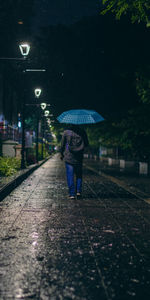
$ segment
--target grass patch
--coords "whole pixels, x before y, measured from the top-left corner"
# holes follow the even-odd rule
[[[0,157],[0,176],[10,176],[16,173],[20,168],[21,164],[21,160],[16,158],[6,157]]]

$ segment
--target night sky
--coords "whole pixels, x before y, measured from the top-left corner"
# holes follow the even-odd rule
[[[34,100],[34,89],[41,86],[42,92],[39,101],[47,103],[51,105],[51,111],[56,117],[64,111],[71,109],[94,109],[98,112],[106,119],[113,119],[125,117],[130,109],[134,109],[139,102],[138,93],[136,89],[137,85],[137,81],[141,80],[138,74],[145,74],[147,72],[147,63],[149,59],[150,48],[149,29],[143,24],[132,24],[127,15],[118,20],[111,14],[102,15],[100,12],[102,4],[100,0],[24,0],[15,2],[18,4],[13,6],[13,13],[8,4],[14,1],[9,1],[5,8],[1,13],[2,19],[0,30],[2,39],[1,48],[1,57],[17,57],[19,51],[18,44],[23,41],[29,42],[31,46],[30,52],[28,58],[22,62],[20,61],[1,62],[2,67],[5,65],[10,74],[15,74],[16,90],[19,96],[22,92],[22,86],[18,84],[17,80],[24,69],[46,69],[46,72],[25,72],[24,81],[24,85],[27,93],[26,98],[27,103],[32,104]],[[29,106],[32,115],[32,110]]]
[[[135,105],[136,100],[133,84],[134,76],[133,71],[136,67],[137,61],[141,59],[146,38],[143,38],[143,27],[141,32],[140,25],[133,26],[129,20],[122,19],[117,22],[113,16],[101,16],[100,13],[101,0],[35,0],[34,12],[34,16],[32,20],[33,36],[46,39],[44,48],[49,54],[49,59],[47,67],[49,72],[47,77],[42,81],[41,78],[41,86],[43,83],[43,100],[51,104],[55,115],[60,113],[65,110],[76,108],[81,108],[94,109],[104,116],[113,114],[118,115],[123,114],[125,110]],[[40,58],[42,58],[42,51]]]
[[[54,69],[52,82],[46,86],[46,78],[44,90],[48,89],[45,93],[45,98],[51,103],[54,108],[55,114],[60,113],[64,110],[75,108],[86,108],[98,110],[100,97],[97,93],[99,89],[101,96],[101,103],[105,101],[103,82],[102,78],[104,77],[103,72],[104,68],[103,55],[101,52],[98,61],[101,61],[101,70],[96,70],[94,77],[93,75],[96,64],[95,59],[92,63],[93,58],[87,53],[90,51],[86,47],[87,40],[82,38],[84,28],[85,24],[81,30],[81,36],[78,40],[75,33],[66,33],[67,30],[74,31],[75,24],[80,24],[84,19],[89,18],[87,22],[87,27],[89,27],[85,33],[86,37],[90,29],[90,38],[92,37],[93,33],[90,28],[90,19],[99,15],[101,0],[45,0],[35,0],[33,24],[33,34],[42,35],[41,29],[44,28],[53,26],[57,28],[58,25],[66,26],[71,28],[60,32],[56,28],[56,37],[53,41],[50,36],[49,44],[54,44],[49,47],[54,49],[53,52],[56,52],[58,57],[61,56],[61,60],[64,60],[64,64],[59,66],[55,65]],[[68,54],[63,56],[64,48],[66,48],[62,45],[68,43]],[[99,40],[99,33],[97,32],[95,36]],[[80,39],[82,39],[83,46],[80,46]],[[84,54],[80,52],[85,52],[86,59],[84,59]],[[57,40],[61,40],[60,46]],[[76,47],[76,52],[72,49]],[[60,48],[60,53],[58,52],[58,48]],[[90,60],[88,62],[88,54]],[[72,41],[74,38],[74,45]],[[102,105],[100,105],[100,111],[101,109]],[[101,45],[97,46],[101,48]],[[57,60],[55,63],[58,64]],[[78,30],[80,30],[80,25]]]
[[[98,14],[101,0],[35,0],[35,10],[34,27],[37,28],[48,25],[67,24],[71,24],[76,22],[85,16],[89,16],[93,15]]]

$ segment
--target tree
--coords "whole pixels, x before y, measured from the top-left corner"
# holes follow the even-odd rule
[[[148,65],[140,69],[136,72],[136,90],[139,97],[139,101],[143,103],[146,103],[150,105],[150,76],[149,78],[150,70],[150,66]]]
[[[150,129],[149,115],[150,109],[150,94],[149,90],[150,86],[149,73],[150,69],[149,60],[149,55],[147,51],[147,45],[143,46],[142,38],[141,40],[141,49],[139,53],[144,50],[143,55],[135,56],[135,64],[133,72],[134,74],[134,83],[135,89],[137,96],[138,101],[137,105],[134,109],[129,111],[127,116],[118,123],[113,123],[111,127],[115,127],[117,132],[120,128],[122,130],[122,134],[118,142],[123,149],[127,150],[132,153],[133,157],[137,157],[141,159],[145,159],[149,160],[150,155],[149,151]],[[128,16],[132,23],[143,23],[141,29],[142,29],[143,33],[143,37],[147,35],[147,41],[149,41],[149,28],[146,28],[143,25],[145,22],[148,27],[150,26],[150,0],[134,0],[136,1],[128,0],[104,0],[102,1],[104,8],[101,13],[104,14],[110,12],[116,16],[116,19],[120,20],[121,16],[126,15],[128,21]],[[111,141],[113,146],[113,141],[110,136],[110,140],[104,139],[106,143]],[[148,44],[147,44],[149,49],[149,42]]]
[[[99,139],[101,140],[101,144],[107,147],[118,147],[124,151],[125,156],[129,157],[133,159],[141,160],[145,160],[149,161],[150,157],[150,151],[149,153],[150,145],[150,117],[149,119],[150,111],[150,105],[141,103],[135,108],[129,111],[124,118],[119,118],[114,121],[105,121],[99,128]]]
[[[148,25],[146,26],[150,26],[149,14],[150,12],[150,1],[148,0],[106,0],[102,0],[103,6],[104,4],[104,9],[102,10],[102,14],[104,14],[110,11],[114,14],[115,14],[117,19],[121,19],[119,18],[123,15],[127,15],[128,14],[132,22],[138,22],[138,23],[143,21],[144,22]]]

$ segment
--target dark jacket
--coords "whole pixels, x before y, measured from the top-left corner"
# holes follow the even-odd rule
[[[70,164],[77,165],[77,164],[81,164],[83,159],[83,154],[84,150],[77,153],[76,154],[69,151],[69,147],[68,146],[70,139],[71,136],[81,136],[84,142],[84,146],[87,147],[88,145],[88,139],[85,131],[79,127],[77,126],[73,126],[68,129],[64,131],[61,142],[61,151],[60,149],[61,155],[64,159],[64,161]]]

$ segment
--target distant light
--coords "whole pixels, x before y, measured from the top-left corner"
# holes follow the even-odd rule
[[[41,103],[41,105],[40,105],[43,111],[46,107],[46,103]]]
[[[47,110],[44,112],[44,116],[46,116],[46,118],[49,114],[49,110]]]
[[[21,121],[18,121],[18,127],[21,128]]]
[[[24,24],[23,21],[19,20],[18,23],[19,24],[21,25]]]
[[[35,95],[38,99],[40,95],[42,90],[39,88],[37,88],[33,91],[35,92]]]
[[[48,125],[52,124],[51,123],[50,119],[47,119],[47,120]]]
[[[26,43],[22,44],[19,45],[19,46],[21,53],[23,56],[27,56],[29,53],[30,49],[30,45]]]
[[[45,69],[26,69],[25,72],[45,72],[47,70]]]
[[[55,140],[56,139],[56,135],[52,132],[52,136]]]

